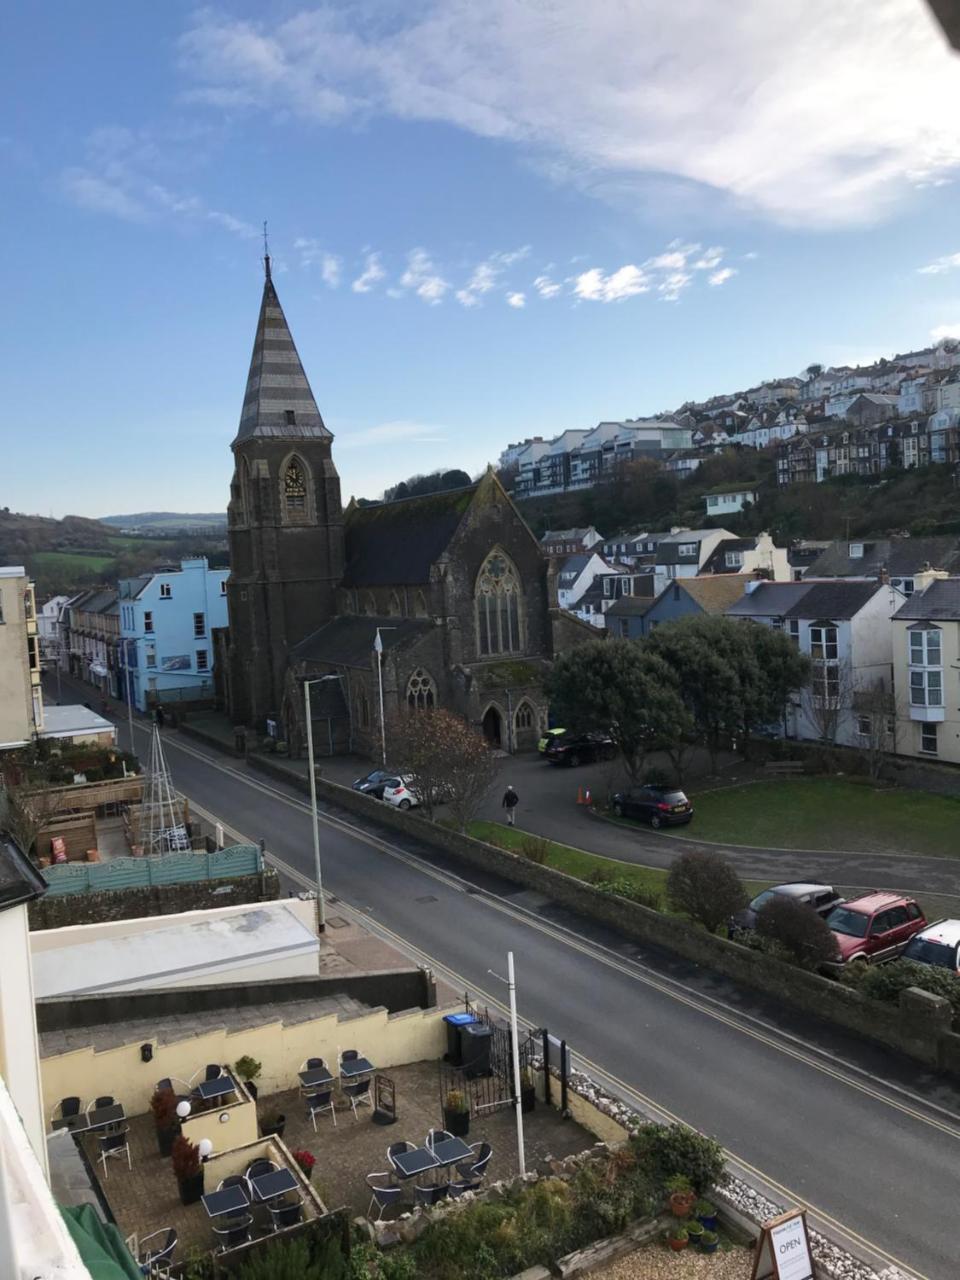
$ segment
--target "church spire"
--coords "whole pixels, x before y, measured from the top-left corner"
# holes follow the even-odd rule
[[[272,280],[270,256],[264,226],[264,258],[265,278],[261,305],[240,421],[234,445],[254,437],[281,439],[306,439],[329,438],[331,434],[325,427],[307,378]]]

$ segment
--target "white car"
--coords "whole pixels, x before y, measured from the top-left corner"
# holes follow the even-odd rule
[[[410,787],[411,779],[407,777],[394,777],[385,782],[382,795],[383,801],[405,810],[421,805],[420,798]]]

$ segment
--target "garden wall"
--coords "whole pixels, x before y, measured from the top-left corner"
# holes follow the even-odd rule
[[[956,1072],[960,1048],[942,1035],[942,1013],[932,1004],[928,1024],[912,1010],[909,1028],[902,1027],[903,1016],[897,1007],[872,1001],[835,982],[708,933],[700,927],[599,890],[582,881],[499,848],[394,808],[322,778],[317,780],[318,798],[392,830],[412,836],[465,864],[546,895],[563,906],[612,927],[634,941],[658,946],[780,999],[793,1008],[830,1021],[931,1065]],[[308,781],[293,771],[259,757],[250,756],[250,764],[308,792]]]

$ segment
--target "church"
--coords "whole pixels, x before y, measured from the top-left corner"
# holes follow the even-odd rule
[[[595,636],[591,628],[558,608],[552,566],[492,470],[470,487],[395,501],[342,507],[339,479],[332,454],[333,437],[319,411],[273,283],[267,255],[262,299],[240,421],[233,444],[234,468],[227,516],[231,571],[227,586],[229,630],[218,646],[222,693],[233,722],[263,732],[270,722],[295,756],[305,749],[304,680],[312,680],[311,709],[316,753],[379,755],[382,717],[440,706],[463,716],[506,752],[531,750],[548,719],[542,680],[555,653]]]

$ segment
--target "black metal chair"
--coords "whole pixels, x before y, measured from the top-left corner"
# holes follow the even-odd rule
[[[429,1130],[424,1144],[432,1151],[436,1143],[449,1140],[454,1136],[446,1130],[438,1129]]]
[[[371,1094],[371,1081],[369,1078],[356,1083],[344,1085],[342,1089],[343,1094],[350,1103],[353,1111],[354,1119],[357,1119],[357,1107],[364,1105],[373,1107],[373,1102]]]
[[[115,1098],[111,1095],[101,1095],[95,1099],[95,1109],[112,1106],[115,1104]]]
[[[452,1199],[457,1199],[467,1192],[477,1190],[482,1184],[480,1180],[473,1181],[466,1179],[450,1181],[446,1184],[448,1197]]]
[[[417,1183],[414,1188],[414,1202],[417,1207],[427,1207],[437,1204],[447,1196],[447,1184],[436,1185],[432,1184],[426,1185]]]
[[[471,1150],[474,1154],[474,1159],[461,1162],[456,1165],[456,1171],[464,1181],[478,1185],[482,1179],[493,1153],[490,1143],[485,1140],[471,1145]]]
[[[381,1221],[385,1210],[400,1200],[404,1193],[404,1188],[392,1184],[390,1172],[379,1172],[366,1175],[366,1181],[372,1193],[366,1216],[370,1218],[372,1209],[376,1204],[378,1211],[375,1221]]]
[[[345,1062],[356,1061],[360,1056],[359,1052],[355,1049],[349,1049],[341,1051],[340,1058],[341,1063]]]
[[[316,1134],[317,1124],[316,1119],[317,1115],[329,1111],[333,1119],[334,1127],[337,1127],[337,1122],[332,1090],[328,1090],[310,1095],[306,1099],[308,1110],[308,1115],[312,1122]],[[353,1086],[347,1086],[345,1092]],[[357,1110],[354,1106],[354,1115]],[[369,1089],[369,1081],[366,1085]]]
[[[130,1129],[125,1127],[115,1132],[110,1132],[98,1136],[99,1152],[98,1160],[103,1166],[104,1177],[107,1178],[107,1160],[112,1157],[120,1158],[125,1154],[128,1165],[128,1169],[132,1169],[131,1155],[127,1138]]]
[[[237,1186],[242,1188],[246,1194],[248,1190],[248,1181],[246,1177],[242,1175],[232,1175],[220,1181],[216,1190],[220,1191]]]
[[[53,1112],[51,1119],[51,1124],[57,1121],[74,1122],[81,1116],[82,1104],[79,1096],[70,1096],[60,1100]],[[69,1122],[66,1127],[70,1127]]]
[[[161,1228],[139,1240],[140,1250],[138,1257],[138,1262],[145,1275],[150,1274],[150,1269],[155,1266],[171,1264],[178,1238],[176,1228]],[[157,1241],[148,1248],[143,1248],[151,1241]]]
[[[310,1057],[301,1065],[300,1070],[304,1071],[325,1069],[325,1063],[324,1059],[317,1057]]]
[[[218,1242],[218,1246],[221,1251],[226,1251],[248,1243],[250,1236],[250,1231],[253,1221],[253,1216],[248,1213],[240,1217],[230,1218],[223,1227],[214,1226],[213,1230]]]
[[[246,1171],[245,1177],[245,1181],[249,1182],[258,1177],[278,1170],[279,1166],[271,1160],[265,1158],[261,1158],[251,1162]]]
[[[299,1198],[293,1201],[282,1203],[276,1206],[272,1204],[268,1205],[274,1231],[296,1225],[303,1220],[303,1199]]]
[[[393,1143],[388,1146],[387,1153],[388,1162],[391,1168],[397,1176],[404,1177],[402,1171],[398,1169],[395,1163],[394,1157],[416,1149],[415,1144],[405,1140],[401,1140]]]
[[[203,1082],[214,1080],[220,1078],[224,1073],[223,1067],[219,1064],[215,1064],[211,1063],[194,1073],[190,1078],[189,1084],[191,1088],[195,1088],[197,1083],[202,1078]]]

